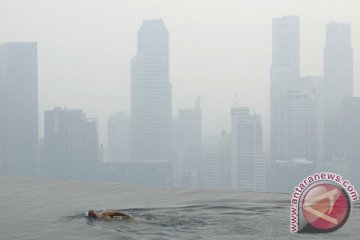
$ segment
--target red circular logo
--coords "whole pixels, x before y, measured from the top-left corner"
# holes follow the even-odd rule
[[[302,200],[302,209],[303,215],[308,224],[313,228],[319,231],[326,232],[334,231],[344,225],[348,218],[350,213],[350,201],[348,196],[344,190],[336,185],[331,183],[320,183],[312,187],[307,191]]]

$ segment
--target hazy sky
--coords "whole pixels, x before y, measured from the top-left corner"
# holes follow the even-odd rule
[[[230,108],[234,102],[234,94],[238,94],[238,104],[247,106],[264,117],[265,129],[267,133],[269,78],[269,69],[271,62],[271,18],[287,15],[299,15],[301,23],[301,75],[323,75],[323,50],[325,43],[325,24],[331,21],[348,22],[352,24],[355,78],[355,94],[359,96],[360,90],[359,76],[360,32],[360,1],[356,0],[170,0],[0,0],[0,42],[19,41],[37,41],[39,45],[39,92],[40,128],[43,128],[43,111],[58,106],[83,109],[90,117],[98,117],[102,143],[105,139],[106,121],[109,115],[118,110],[130,110],[130,61],[136,52],[136,34],[143,19],[160,18],[164,20],[170,35],[170,75],[173,86],[173,114],[177,115],[177,108],[192,107],[196,96],[200,93],[202,101],[204,121],[204,131],[208,133],[218,133],[222,127],[228,129],[230,117]]]

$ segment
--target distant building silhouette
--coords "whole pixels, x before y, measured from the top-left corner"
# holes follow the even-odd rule
[[[251,111],[246,107],[236,107],[236,106],[231,109],[231,160],[230,166],[231,170],[231,188],[243,191],[265,191],[265,155],[263,151],[263,146],[262,139],[263,135],[262,131],[261,116],[249,112]]]
[[[130,117],[128,113],[124,112],[117,112],[110,117],[107,122],[107,131],[108,147],[107,162],[113,162],[130,161]]]
[[[34,176],[38,175],[38,148],[39,144],[38,133],[38,96],[37,53],[37,43],[28,42],[10,43],[0,44],[0,173],[17,176]]]
[[[299,18],[295,16],[286,17],[273,19],[272,30],[272,63],[270,73],[270,110],[271,158],[273,162],[277,160],[287,160],[300,156],[292,156],[293,154],[291,150],[297,148],[297,143],[291,143],[295,146],[289,146],[288,134],[293,132],[291,128],[297,127],[293,125],[288,126],[289,121],[288,118],[292,116],[293,110],[289,111],[287,107],[289,86],[288,85],[299,80],[300,76],[299,70],[300,68],[300,42],[299,35],[300,29]],[[290,94],[293,95],[294,91],[290,90]]]
[[[351,25],[346,23],[335,23],[333,22],[326,25],[326,46],[324,52],[324,66],[325,110],[325,118],[337,113],[337,111],[341,104],[341,101],[346,97],[353,97],[353,49],[351,43]]]
[[[66,179],[94,179],[99,171],[101,170],[97,169],[99,160],[99,145],[97,124],[97,120],[87,118],[85,114],[80,110],[72,110],[57,108],[53,110],[45,111],[44,153],[44,157],[42,165],[42,175],[46,177]]]
[[[176,134],[177,139],[175,139],[177,156],[174,165],[174,170],[177,174],[177,177],[183,180],[182,183],[189,186],[199,186],[200,182],[201,172],[202,141],[202,114],[200,106],[200,101],[198,98],[196,102],[194,108],[184,109],[179,109],[178,113],[178,117],[176,120]],[[184,179],[189,177],[191,179]],[[190,180],[194,178],[194,181]]]
[[[299,63],[299,17],[285,17],[273,20],[273,50],[270,85],[270,117],[271,145],[271,158],[273,163],[280,161],[291,161],[294,159],[303,159],[317,163],[320,161],[321,145],[322,94],[321,77],[310,77],[300,78],[299,73],[300,66]],[[272,173],[276,175],[276,171]]]
[[[136,161],[169,160],[171,155],[171,130],[172,108],[172,101],[171,84],[169,81],[169,35],[162,20],[145,20],[142,24],[137,36],[137,55],[132,59],[131,66],[131,158]]]
[[[300,22],[299,17],[295,16],[286,16],[288,17],[277,18],[273,19],[272,26],[272,54],[271,77],[271,86],[277,87],[281,86],[286,87],[285,83],[291,81],[299,80],[300,72]]]
[[[324,138],[324,170],[331,171],[335,171],[345,177],[352,181],[355,186],[360,186],[360,180],[359,174],[360,164],[360,119],[360,97],[350,97],[348,98],[344,98],[340,107],[338,113],[328,118],[325,123]]]
[[[322,117],[321,112],[321,77],[305,77],[297,81],[293,81],[286,83],[286,91],[278,92],[277,98],[273,100],[272,116],[274,116],[272,123],[273,129],[272,156],[273,160],[289,160],[301,158],[316,162],[320,161],[321,137],[321,121]]]
[[[204,188],[210,188],[223,189],[230,188],[230,171],[231,173],[230,164],[230,134],[223,129],[221,137],[217,137],[212,141],[206,140],[204,144],[203,150],[202,161],[202,175],[203,179],[202,183]],[[208,140],[211,137],[207,137]]]

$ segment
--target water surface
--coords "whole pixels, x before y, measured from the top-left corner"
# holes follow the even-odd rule
[[[34,239],[43,240],[56,239],[63,240],[72,239],[76,240],[89,239],[137,239],[141,240],[182,239],[316,239],[357,239],[360,234],[359,224],[360,220],[360,204],[355,204],[349,221],[343,228],[333,233],[325,234],[289,234],[289,194],[261,193],[241,193],[233,191],[207,190],[188,190],[173,188],[162,188],[106,183],[96,183],[69,181],[57,181],[23,178],[0,177],[0,239]],[[117,209],[127,211],[141,219],[135,222],[116,220],[108,221],[90,220],[85,217],[85,212],[89,209]]]

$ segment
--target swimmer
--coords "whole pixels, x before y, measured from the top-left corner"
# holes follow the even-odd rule
[[[114,218],[115,217],[121,217],[125,219],[130,221],[134,221],[136,219],[130,214],[125,212],[114,210],[97,211],[93,210],[89,210],[87,214],[88,217],[90,218],[99,219],[110,220]]]

